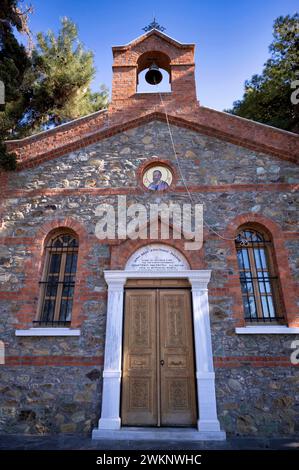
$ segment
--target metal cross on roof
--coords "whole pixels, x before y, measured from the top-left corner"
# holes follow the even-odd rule
[[[141,28],[146,32],[148,32],[154,29],[158,30],[162,32],[165,31],[166,28],[160,25],[159,24],[156,20],[155,16],[153,20],[147,27]]]

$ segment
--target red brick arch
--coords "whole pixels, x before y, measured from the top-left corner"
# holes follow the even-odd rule
[[[38,300],[40,293],[39,282],[41,279],[45,258],[45,244],[49,237],[58,229],[70,229],[78,236],[79,244],[78,259],[72,316],[71,327],[77,327],[82,323],[81,312],[81,301],[80,303],[81,294],[85,292],[86,278],[87,273],[85,266],[86,258],[91,246],[87,232],[83,224],[74,219],[69,217],[62,219],[56,219],[45,222],[39,229],[30,248],[31,255],[30,259],[26,262],[24,271],[26,275],[24,288],[20,290],[19,295],[20,300],[22,301],[22,296],[29,309],[22,310],[22,315],[18,324],[18,328],[32,326],[32,321],[36,318]],[[28,302],[28,296],[30,292],[31,303],[29,308]]]
[[[154,62],[158,67],[163,69],[170,73],[170,57],[166,54],[165,53],[160,51],[161,50],[148,50],[143,53],[138,57],[137,62],[137,74],[139,74],[145,69],[146,69]]]
[[[237,257],[234,239],[237,234],[239,229],[245,224],[249,224],[257,228],[261,228],[268,233],[272,240],[274,250],[276,272],[279,278],[282,298],[282,303],[284,307],[285,317],[287,322],[290,327],[299,325],[299,315],[296,303],[298,299],[298,292],[296,283],[291,274],[288,258],[288,253],[285,244],[286,239],[283,231],[278,223],[260,214],[252,213],[244,213],[236,217],[228,223],[225,233],[225,237],[232,240],[227,242],[231,249],[232,256],[229,258],[230,263],[234,268],[234,272],[238,273],[238,268]],[[239,279],[239,275],[231,276],[230,286],[231,294],[235,297],[234,308],[235,317],[240,326],[245,325],[244,317],[240,318],[243,311],[241,289]]]
[[[189,264],[191,269],[207,269],[204,261],[204,250],[203,246],[200,250],[184,250],[184,243],[188,240],[180,239],[173,239],[165,241],[160,239],[154,240],[150,239],[144,240],[132,240],[128,239],[123,242],[117,245],[111,246],[111,269],[115,269],[124,270],[127,262],[131,255],[139,249],[148,245],[157,243],[177,249],[187,260]]]

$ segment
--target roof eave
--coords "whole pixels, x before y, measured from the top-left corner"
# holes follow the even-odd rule
[[[125,50],[133,45],[137,44],[143,41],[154,34],[158,35],[159,36],[163,39],[169,42],[174,43],[177,47],[182,48],[195,48],[195,44],[191,43],[182,43],[178,41],[170,36],[156,29],[153,29],[143,34],[124,45],[120,45],[112,46],[112,50],[114,51],[118,51]]]

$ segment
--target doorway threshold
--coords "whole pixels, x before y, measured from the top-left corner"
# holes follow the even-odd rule
[[[115,441],[132,440],[145,441],[149,440],[154,441],[178,441],[182,442],[195,441],[222,441],[226,439],[226,433],[223,431],[199,431],[195,428],[169,428],[165,427],[161,428],[155,427],[122,427],[117,430],[111,430],[96,428],[92,431],[92,439],[111,440]]]

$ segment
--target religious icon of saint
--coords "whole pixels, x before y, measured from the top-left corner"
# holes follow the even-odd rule
[[[152,182],[149,184],[148,189],[158,191],[167,189],[169,186],[167,182],[163,180],[162,179],[162,174],[160,170],[154,170],[152,178]]]
[[[144,172],[142,178],[143,184],[148,190],[155,191],[161,191],[166,190],[170,187],[172,183],[173,177],[171,169],[167,166],[162,164],[158,164],[156,165],[152,165],[147,168]]]

